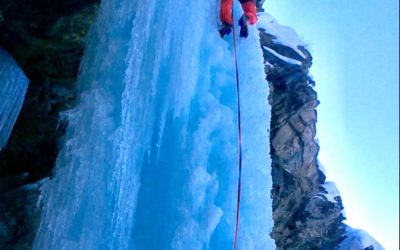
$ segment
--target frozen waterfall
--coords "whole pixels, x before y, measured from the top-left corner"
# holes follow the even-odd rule
[[[29,82],[22,70],[17,64],[14,60],[9,53],[0,48],[0,152],[3,148],[7,142],[22,106],[25,96]]]
[[[211,249],[219,250],[232,249],[235,224],[238,174],[238,143],[235,75],[232,34],[221,40],[217,30],[219,0],[195,1],[166,0],[162,1],[103,0],[97,21],[91,28],[78,80],[79,103],[75,109],[67,113],[69,124],[63,147],[57,160],[54,176],[44,185],[41,198],[43,213],[40,227],[34,242],[34,249],[80,249],[84,250],[113,249],[153,250],[174,249],[190,250]],[[247,250],[275,249],[274,242],[268,235],[272,228],[272,212],[270,194],[271,185],[268,130],[269,126],[268,86],[265,80],[263,60],[257,29],[251,26],[249,39],[238,38],[238,56],[242,112],[243,152],[242,196],[238,249]],[[238,4],[235,8],[235,16],[240,16],[240,8]]]

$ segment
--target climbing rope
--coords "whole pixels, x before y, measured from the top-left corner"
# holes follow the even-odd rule
[[[242,140],[241,123],[240,100],[239,77],[237,57],[236,32],[235,34],[235,21],[233,17],[233,26],[232,24],[233,30],[233,38],[234,52],[235,74],[236,83],[237,103],[238,126],[238,171],[239,177],[238,175],[237,196],[236,219],[235,227],[234,242],[234,244],[233,249],[236,250],[237,246],[237,242],[239,225],[240,210],[241,190],[241,183],[242,161]]]

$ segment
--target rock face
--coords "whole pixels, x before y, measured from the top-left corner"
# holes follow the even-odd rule
[[[338,245],[343,239],[345,226],[342,222],[344,218],[341,212],[343,208],[340,197],[336,195],[335,200],[330,201],[328,193],[324,186],[325,176],[319,169],[317,158],[319,147],[315,140],[316,131],[317,113],[315,109],[319,103],[317,99],[317,93],[313,90],[314,82],[309,76],[308,72],[312,62],[312,58],[309,52],[303,47],[297,47],[306,57],[301,56],[292,48],[275,42],[275,37],[263,29],[260,34],[260,39],[265,61],[265,70],[270,87],[270,94],[269,101],[272,108],[270,135],[273,187],[272,193],[274,226],[272,236],[275,240],[278,249],[336,249]]]
[[[273,200],[273,212],[274,226],[271,236],[276,242],[277,249],[290,250],[320,249],[361,250],[384,249],[372,237],[362,230],[355,230],[341,222],[345,219],[342,213],[343,207],[341,197],[334,183],[325,182],[326,177],[320,169],[317,159],[319,146],[315,140],[317,116],[316,108],[318,105],[317,94],[313,89],[315,82],[309,75],[309,69],[312,64],[312,57],[304,45],[293,46],[299,38],[294,31],[287,27],[280,26],[273,18],[266,14],[259,14],[260,44],[263,51],[265,70],[270,89],[269,103],[272,109],[270,129],[270,136],[273,188],[271,192]]]

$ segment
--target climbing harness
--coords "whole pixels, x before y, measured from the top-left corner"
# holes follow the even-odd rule
[[[241,123],[240,100],[239,77],[237,57],[237,47],[236,42],[235,23],[234,16],[233,19],[233,42],[234,52],[235,74],[236,83],[237,103],[238,126],[238,171],[239,177],[238,175],[237,197],[236,218],[235,229],[234,240],[234,244],[233,249],[236,250],[237,246],[237,241],[239,225],[240,210],[241,190],[241,183],[242,161],[242,138]]]

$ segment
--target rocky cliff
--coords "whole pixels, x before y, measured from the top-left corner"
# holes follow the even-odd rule
[[[60,112],[73,107],[75,96],[75,81],[83,51],[84,38],[97,11],[99,0],[65,0],[61,1],[35,0],[0,0],[0,46],[8,50],[21,66],[31,81],[23,108],[7,147],[0,154],[0,249],[29,249],[36,223],[35,204],[39,192],[40,180],[50,175],[58,150],[57,142],[63,136],[64,130],[59,118]],[[317,116],[316,108],[318,104],[317,95],[313,88],[315,83],[309,76],[308,72],[312,62],[312,57],[304,45],[297,48],[303,56],[291,47],[276,42],[274,34],[263,28],[260,34],[261,47],[264,54],[265,70],[270,88],[269,101],[272,107],[272,117],[270,129],[273,187],[273,213],[275,225],[271,235],[275,239],[278,249],[337,249],[345,237],[346,225],[342,223],[344,218],[341,212],[343,207],[340,197],[333,192],[319,168],[317,158],[319,146],[315,140]],[[262,1],[258,1],[257,5],[261,11]],[[365,247],[360,245],[354,249],[362,249]]]
[[[312,63],[312,57],[305,47],[299,46],[300,54],[291,47],[275,42],[276,37],[265,30],[261,30],[260,35],[261,46],[264,52],[265,70],[270,88],[270,94],[269,101],[272,108],[270,135],[273,187],[272,193],[273,203],[274,228],[272,234],[279,249],[335,249],[343,239],[345,226],[342,222],[344,218],[341,212],[343,208],[340,196],[333,197],[333,202],[327,198],[328,191],[324,187],[325,177],[319,168],[317,158],[319,146],[315,140],[317,116],[316,106],[320,103],[317,99],[317,94],[313,89],[315,82],[309,77],[309,69]],[[275,22],[271,18],[269,22]]]
[[[272,111],[270,130],[270,142],[271,148],[273,189],[271,193],[273,200],[273,211],[274,227],[271,235],[275,241],[278,249],[327,249],[348,249],[357,250],[384,249],[373,238],[363,231],[355,230],[343,223],[344,218],[342,200],[334,183],[326,182],[326,176],[319,166],[318,159],[319,146],[315,138],[316,134],[317,113],[316,109],[319,103],[316,93],[313,88],[316,83],[309,74],[309,70],[312,65],[312,56],[295,32],[288,27],[280,26],[275,19],[266,14],[260,14],[260,21],[265,22],[259,25],[260,35],[260,44],[263,51],[265,70],[270,89],[269,101]],[[257,5],[261,7],[263,1],[259,1]],[[361,244],[361,238],[366,240]],[[263,12],[260,7],[258,11]]]

